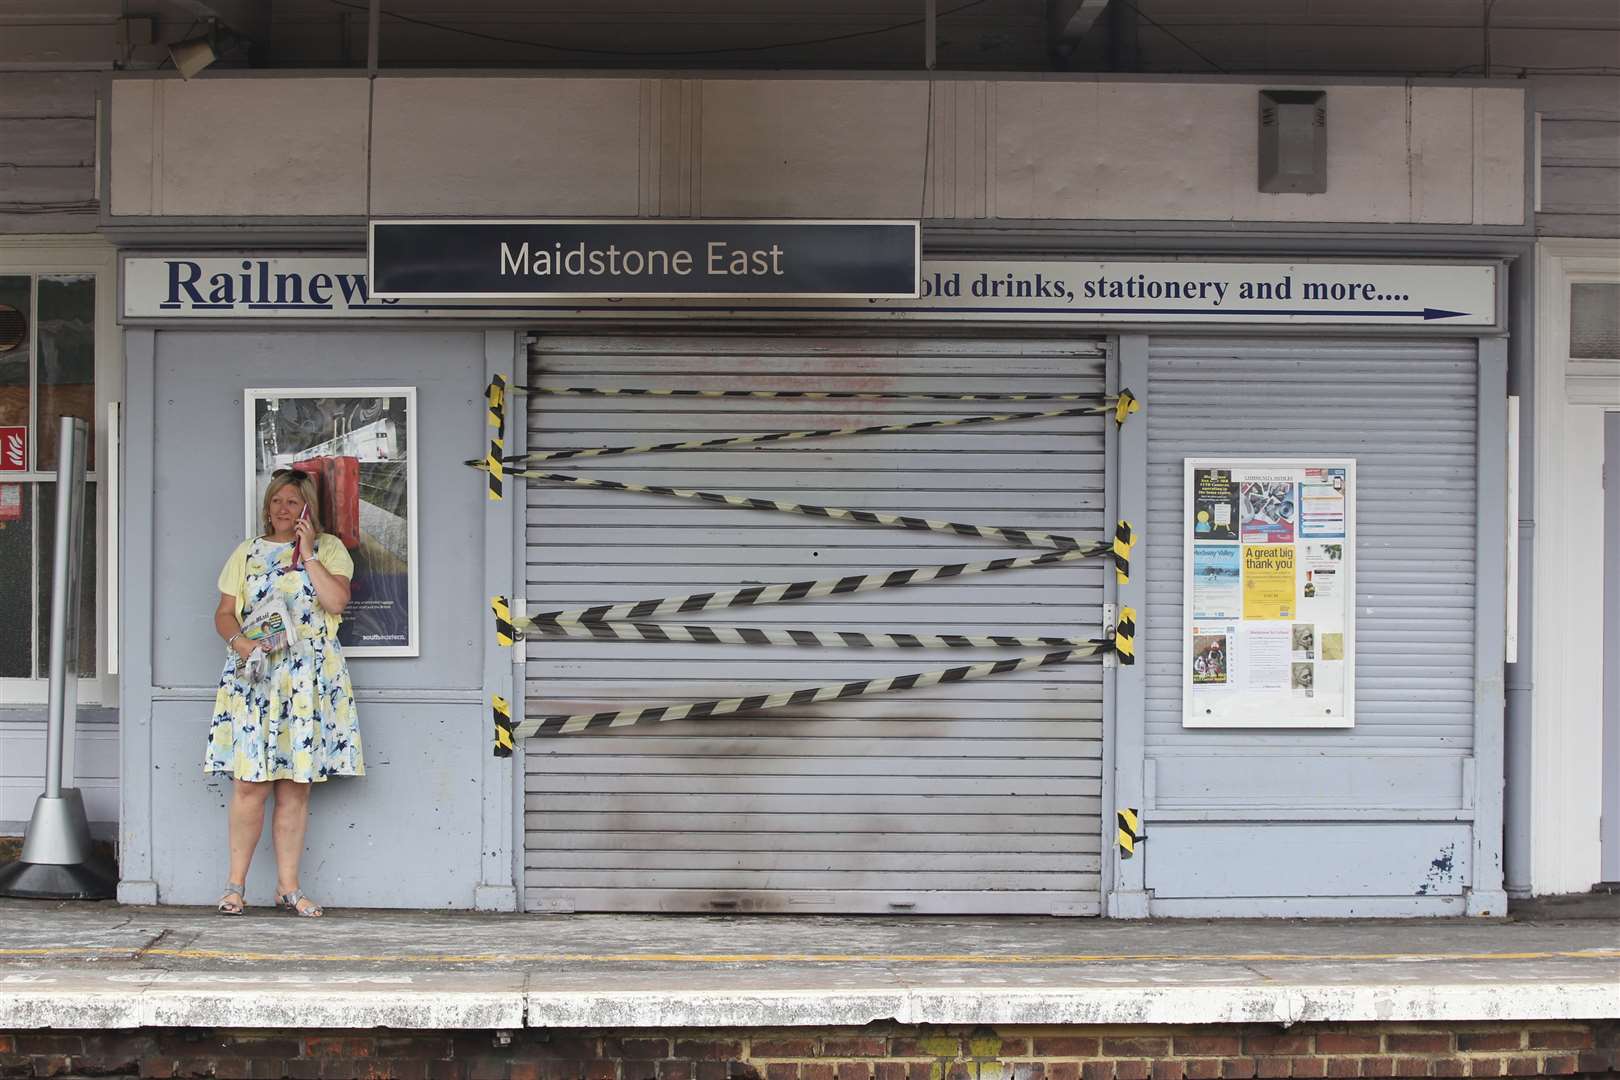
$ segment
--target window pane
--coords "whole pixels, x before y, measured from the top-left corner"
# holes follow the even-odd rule
[[[0,276],[0,305],[16,310],[22,320],[22,340],[15,347],[0,353],[0,426],[29,425],[29,395],[31,356],[29,344],[29,324],[32,318],[31,279],[26,276]],[[9,330],[15,330],[15,317],[8,311],[1,311]],[[10,344],[10,340],[0,343],[0,347]]]
[[[1586,359],[1620,359],[1620,284],[1576,284],[1571,286],[1570,357]]]
[[[33,586],[34,576],[32,563],[33,485],[13,482],[0,482],[0,677],[28,678],[34,675],[30,662],[31,644],[30,628],[33,624]]]
[[[38,470],[55,470],[61,416],[83,417],[90,423],[89,468],[94,469],[95,394],[94,387],[95,359],[94,334],[95,280],[93,275],[65,275],[38,278],[38,341],[39,361]]]
[[[36,658],[38,675],[45,678],[49,669],[50,609],[53,592],[53,571],[56,483],[36,484],[36,515],[39,521],[37,556],[39,604],[36,621]],[[94,675],[96,652],[96,560],[96,485],[87,483],[85,489],[84,535],[81,550],[80,602],[78,620],[79,650],[79,675]]]

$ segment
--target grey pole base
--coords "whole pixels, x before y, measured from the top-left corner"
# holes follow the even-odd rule
[[[94,852],[81,794],[76,788],[63,788],[60,797],[40,796],[36,801],[19,861],[0,869],[0,896],[19,898],[68,899],[108,899],[116,895],[117,873],[110,861]]]

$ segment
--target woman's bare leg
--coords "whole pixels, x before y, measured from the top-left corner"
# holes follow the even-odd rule
[[[255,848],[262,834],[266,800],[271,792],[271,783],[234,780],[228,813],[229,855],[229,873],[227,881],[245,883]]]
[[[299,873],[307,821],[310,784],[291,780],[277,780],[275,784],[275,805],[272,823],[272,833],[277,864],[277,896],[284,895],[299,888]]]

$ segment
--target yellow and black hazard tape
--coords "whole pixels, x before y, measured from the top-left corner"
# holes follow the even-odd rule
[[[828,579],[750,586],[723,592],[709,592],[544,613],[521,619],[512,618],[503,598],[494,598],[503,605],[496,608],[498,643],[510,646],[510,638],[536,628],[546,633],[559,626],[656,618],[664,616],[856,594],[960,577],[1074,561],[1109,554],[1107,546],[1093,543],[1082,548],[1048,551],[1036,556],[1008,557],[971,564],[962,563],[879,572]]]
[[[946,533],[1050,550],[1038,555],[763,586],[546,613],[515,620],[505,597],[491,598],[498,644],[508,647],[529,631],[563,637],[728,644],[863,648],[978,648],[1067,646],[1060,651],[877,680],[864,680],[778,693],[586,714],[529,717],[514,728],[496,700],[496,754],[509,753],[512,739],[813,704],[1023,671],[1118,652],[1122,663],[1134,663],[1134,612],[1124,608],[1115,630],[1105,639],[1008,635],[947,635],[662,624],[641,621],[659,616],[851,594],[961,576],[1104,556],[1113,558],[1118,582],[1127,583],[1134,534],[1128,522],[1118,521],[1112,540],[1089,540],[1040,530],[978,525],[653,485],[635,484],[571,474],[504,468],[505,464],[771,443],[862,434],[887,433],[1111,412],[1119,425],[1141,406],[1127,389],[1110,398],[1078,394],[960,395],[925,393],[638,389],[598,390],[509,388],[499,376],[491,382],[489,420],[495,430],[490,457],[467,463],[490,473],[490,497],[498,500],[505,475],[565,485],[710,502],[728,506],[887,527]],[[780,432],[641,446],[569,449],[501,457],[507,396],[514,392],[615,396],[805,399],[1060,400],[1100,402],[1083,408],[952,418],[871,427]]]
[[[521,636],[514,624],[507,597],[502,596],[491,597],[491,608],[495,622],[495,631],[498,645],[508,647]]]
[[[883,679],[863,680],[776,693],[664,706],[646,706],[608,712],[530,717],[515,727],[515,738],[558,735],[684,719],[695,719],[805,705],[1008,674],[1119,652],[1123,663],[1133,663],[1134,610],[1124,608],[1113,634],[1107,639],[1087,639],[984,635],[921,635],[841,631],[837,632],[615,622],[599,614],[595,620],[581,621],[588,615],[643,607],[650,613],[674,604],[689,612],[722,605],[709,602],[725,597],[733,604],[739,595],[760,591],[758,587],[729,594],[706,594],[544,615],[519,624],[547,634],[575,637],[763,645],[830,646],[862,648],[932,648],[1072,646],[1062,651]],[[765,600],[749,599],[748,603],[805,598],[808,593]],[[1076,552],[1053,552],[1039,558],[1073,557]],[[497,719],[497,755],[501,732]],[[880,582],[869,587],[891,587]]]
[[[1121,611],[1114,630],[1113,639],[1114,650],[1121,665],[1129,666],[1135,664],[1134,643],[1136,632],[1136,621],[1134,608],[1124,607]]]
[[[498,757],[508,757],[513,754],[515,745],[514,728],[511,716],[510,704],[507,699],[498,694],[492,696],[492,708],[494,727],[494,755]]]
[[[571,486],[710,502],[742,509],[766,511],[917,531],[941,532],[992,540],[1023,546],[1047,547],[1066,550],[1085,549],[1093,555],[1113,554],[1119,574],[1128,575],[1129,541],[1124,547],[1125,562],[1121,562],[1121,543],[1118,530],[1113,542],[1088,541],[1061,534],[1029,529],[968,524],[884,513],[669,487],[615,481],[575,474],[514,469],[509,475]],[[1129,526],[1122,521],[1119,526],[1129,535]]]
[[[487,472],[490,500],[501,501],[507,464],[766,444],[868,434],[891,433],[1081,415],[1112,413],[1120,427],[1129,415],[1140,410],[1140,403],[1128,388],[1115,395],[1044,393],[1012,394],[954,394],[923,392],[831,391],[692,390],[669,388],[619,388],[613,389],[512,387],[497,373],[487,387],[489,425],[493,430],[490,450],[484,459],[466,462]],[[1098,404],[1062,410],[945,418],[891,425],[762,433],[669,443],[611,447],[576,448],[511,455],[504,455],[506,400],[514,392],[567,396],[623,396],[772,399],[777,400],[914,400],[989,401],[1092,401]]]
[[[734,435],[709,439],[640,445],[573,448],[508,455],[504,460],[508,463],[529,463],[615,456],[761,445],[817,439],[878,434],[888,434],[987,424],[1116,412],[1115,405],[1109,404],[1048,411],[940,418],[896,424],[828,429],[813,429]]]
[[[496,373],[487,388],[488,422],[493,431],[489,451],[482,464],[488,475],[488,498],[492,501],[499,501],[503,498],[504,478],[504,459],[506,384],[504,376]]]
[[[988,635],[916,634],[895,632],[783,629],[714,625],[611,621],[567,622],[525,620],[525,631],[532,630],[539,636],[583,639],[742,645],[776,645],[821,648],[869,648],[924,649],[1076,647],[1102,643],[1095,638]]]
[[[750,390],[742,389],[718,390],[663,388],[595,388],[573,387],[557,388],[514,385],[507,392],[551,396],[612,397],[658,397],[681,398],[799,400],[811,401],[834,400],[875,400],[888,401],[911,400],[952,401],[1085,401],[1111,400],[1100,394],[1051,392],[1007,393],[994,392],[971,394],[939,392]],[[1121,392],[1118,400],[1136,401],[1127,390]],[[1131,404],[1127,412],[1137,411],[1137,405]]]
[[[1055,665],[1100,655],[1111,648],[1110,642],[1092,642],[1080,647],[1040,655],[980,663],[941,670],[882,679],[863,680],[775,693],[663,706],[649,706],[609,712],[528,717],[515,727],[515,738],[558,735],[685,719],[697,719],[799,706],[972,680]]]
[[[1114,400],[1114,415],[1117,427],[1122,427],[1128,416],[1139,411],[1141,407],[1138,399],[1127,389],[1122,388],[1120,392]]]
[[[1135,852],[1136,845],[1145,842],[1146,838],[1143,834],[1139,815],[1135,808],[1120,808],[1116,814],[1116,839],[1122,858],[1130,858]]]
[[[1117,523],[1111,550],[1114,558],[1117,584],[1124,585],[1129,583],[1129,565],[1131,552],[1135,543],[1134,533],[1128,522],[1122,520]]]

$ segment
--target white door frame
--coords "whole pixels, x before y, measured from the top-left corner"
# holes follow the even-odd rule
[[[1533,687],[1532,694],[1531,889],[1537,895],[1585,892],[1601,878],[1601,841],[1598,810],[1602,797],[1602,694],[1603,590],[1596,587],[1604,561],[1602,468],[1604,413],[1620,407],[1620,379],[1569,358],[1569,293],[1572,283],[1620,282],[1620,254],[1614,240],[1544,240],[1537,245],[1537,342],[1535,364],[1535,538],[1533,592]]]
[[[1601,851],[1600,880],[1607,883],[1620,882],[1620,545],[1614,538],[1620,536],[1620,410],[1607,410],[1604,415],[1604,522],[1609,541],[1605,546],[1603,597],[1604,610],[1603,645],[1604,664],[1603,707],[1603,770],[1601,812]]]

